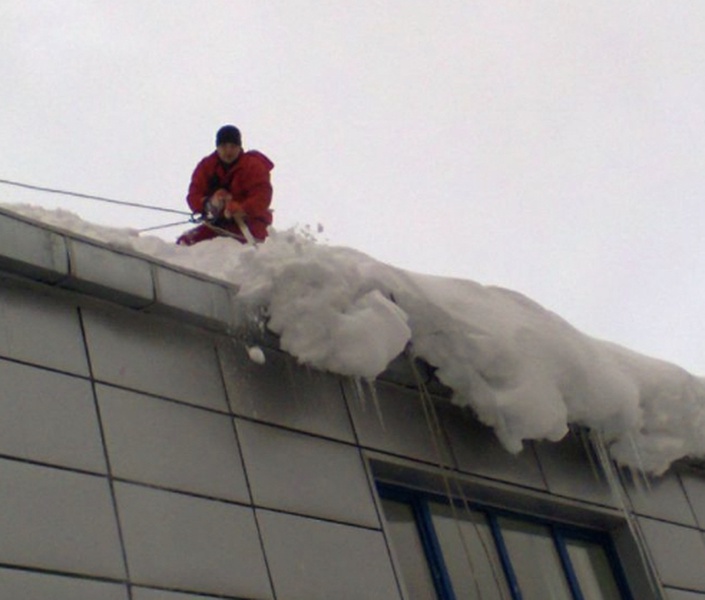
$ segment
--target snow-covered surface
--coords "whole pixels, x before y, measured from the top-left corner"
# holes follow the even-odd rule
[[[453,402],[472,407],[481,421],[493,427],[499,439],[510,451],[519,451],[525,439],[560,440],[570,423],[587,426],[601,433],[608,442],[613,457],[623,464],[659,473],[680,457],[705,457],[705,378],[697,377],[676,366],[585,335],[554,314],[517,292],[467,281],[421,275],[383,264],[353,249],[319,244],[311,236],[293,232],[274,232],[267,242],[254,250],[224,237],[186,249],[127,229],[111,229],[87,223],[68,211],[50,211],[26,205],[5,205],[9,209],[26,216],[95,239],[117,248],[125,248],[239,285],[238,298],[260,315],[263,309],[268,316],[268,327],[281,338],[281,347],[303,363],[332,372],[372,379],[406,348],[435,367],[439,380],[454,391]],[[253,360],[264,360],[256,346],[250,353]]]

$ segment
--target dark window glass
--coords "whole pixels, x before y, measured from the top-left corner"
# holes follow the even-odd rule
[[[619,570],[608,538],[596,532],[566,527],[553,523],[461,503],[455,504],[436,496],[381,486],[386,525],[410,600],[632,600],[625,584],[619,585],[617,575]]]
[[[599,544],[585,540],[573,540],[567,539],[566,545],[572,566],[578,581],[584,600],[621,600],[620,592],[612,572],[612,567],[605,549]]]
[[[484,514],[464,508],[458,508],[451,505],[432,502],[430,506],[432,521],[453,589],[457,598],[484,600],[502,600],[510,597],[500,560],[489,524]]]
[[[572,600],[572,594],[549,528],[539,524],[501,517],[498,521],[511,564],[524,600]]]
[[[391,536],[397,558],[404,575],[404,582],[407,588],[409,600],[433,600],[437,598],[427,559],[424,550],[411,506],[406,503],[383,499],[383,505],[388,530]]]

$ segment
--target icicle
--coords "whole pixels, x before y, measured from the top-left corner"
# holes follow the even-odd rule
[[[471,524],[483,550],[492,573],[496,588],[503,600],[507,598],[500,581],[500,576],[492,554],[477,524],[472,517],[473,512],[460,482],[452,476],[451,463],[451,457],[443,457],[441,441],[443,434],[443,429],[434,402],[411,354],[406,353],[419,393],[424,413],[435,451],[438,465],[442,478],[445,492],[469,568],[473,585],[477,593],[477,600],[483,600],[483,595],[467,539],[460,524],[460,519],[454,498],[459,497],[465,511],[469,518],[467,522]],[[456,491],[454,495],[451,483],[455,483]]]
[[[647,489],[643,482],[643,475],[638,468],[630,465],[630,466],[625,467],[626,471],[629,475],[629,480],[633,487],[633,493],[643,499],[646,495]]]
[[[386,433],[386,428],[380,403],[376,388],[373,380],[365,379],[368,385],[373,404],[375,408],[378,419],[383,431]]]
[[[639,449],[633,436],[630,432],[627,436],[633,455],[636,460],[637,465],[631,464],[625,465],[620,468],[622,473],[628,473],[629,479],[633,489],[633,493],[637,495],[643,499],[651,491],[652,487],[651,482],[648,475],[643,467],[643,463]]]
[[[647,575],[651,589],[660,598],[665,597],[662,585],[656,574],[655,566],[647,545],[630,505],[630,501],[627,495],[618,471],[610,456],[602,434],[593,430],[590,434],[593,446],[602,468],[606,479],[618,508],[622,513],[631,534],[636,543],[641,561],[646,567]]]
[[[634,493],[638,495],[643,499],[652,491],[652,484],[649,475],[640,467],[630,465],[625,468],[629,474],[630,481],[632,484]]]
[[[429,432],[431,436],[439,467],[443,469],[447,462],[442,455],[441,444],[441,439],[443,432],[434,404],[426,385],[422,378],[412,355],[406,354],[416,383]]]
[[[588,459],[592,473],[596,481],[600,481],[602,477],[601,469],[596,462],[595,451],[591,442],[589,433],[582,427],[575,429],[571,424],[570,428],[573,433],[580,439]]]
[[[644,484],[646,491],[651,491],[651,483],[645,470],[643,466],[643,460],[637,443],[632,434],[628,432],[627,436],[631,447],[633,451],[638,463],[638,467],[635,468],[638,472],[640,476],[639,477],[640,482]]]
[[[363,412],[366,412],[366,395],[363,387],[361,377],[353,376],[350,378],[353,384],[356,397],[361,408]]]
[[[358,376],[351,376],[350,379],[352,381],[355,393],[360,407],[363,412],[366,412],[367,408],[367,395],[363,383],[366,383],[378,421],[383,431],[386,432],[386,427],[381,406],[374,381],[366,378],[364,379]]]

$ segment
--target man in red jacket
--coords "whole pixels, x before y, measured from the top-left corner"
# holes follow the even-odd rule
[[[272,192],[270,173],[274,165],[265,155],[255,150],[243,151],[240,131],[234,125],[225,125],[218,130],[216,137],[216,151],[201,160],[194,170],[187,197],[188,204],[194,213],[200,213],[207,222],[184,233],[177,239],[177,244],[190,245],[228,233],[243,243],[248,241],[249,234],[257,241],[263,241],[267,236],[267,228],[272,222],[271,204]],[[238,222],[243,223],[248,231],[241,231]]]

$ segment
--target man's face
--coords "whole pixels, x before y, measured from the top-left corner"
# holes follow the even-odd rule
[[[233,163],[239,155],[242,149],[240,145],[233,143],[227,142],[229,143],[224,143],[217,146],[216,150],[219,157],[224,163],[229,164]]]

